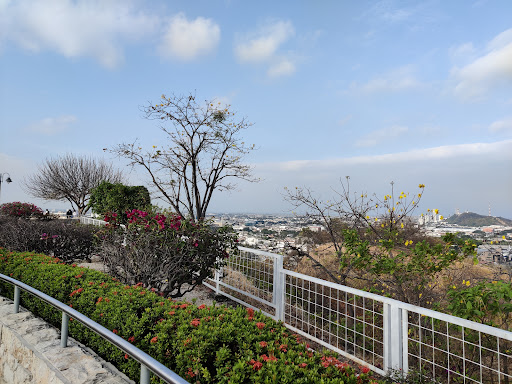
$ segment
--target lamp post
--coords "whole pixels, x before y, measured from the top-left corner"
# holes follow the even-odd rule
[[[0,173],[0,199],[1,197],[1,189],[2,183],[4,180],[5,175],[7,175],[7,178],[5,178],[5,182],[10,183],[12,182],[12,180],[9,173]]]

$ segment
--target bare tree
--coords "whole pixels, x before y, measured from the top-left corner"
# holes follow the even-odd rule
[[[65,156],[54,158],[53,157],[46,159],[42,165],[38,167],[37,172],[24,180],[23,184],[25,191],[34,197],[46,200],[54,200],[69,201],[71,205],[75,205],[79,214],[85,214],[89,209],[88,202],[91,191],[103,181],[107,181],[111,183],[118,183],[122,181],[122,175],[120,171],[116,170],[109,164],[104,161],[85,156],[78,156],[71,154],[66,154]]]
[[[129,160],[130,166],[140,166],[148,173],[158,197],[169,203],[176,213],[197,220],[204,218],[214,191],[231,190],[235,187],[230,181],[234,178],[252,181],[251,168],[241,162],[242,157],[254,149],[254,145],[248,146],[239,138],[239,133],[252,125],[243,118],[236,118],[234,112],[230,111],[230,106],[224,106],[213,101],[206,101],[202,104],[198,103],[193,95],[185,96],[168,96],[162,95],[159,103],[141,107],[146,119],[161,121],[160,129],[167,135],[170,142],[169,146],[154,146],[148,150],[143,150],[137,142],[120,144],[108,151]]]

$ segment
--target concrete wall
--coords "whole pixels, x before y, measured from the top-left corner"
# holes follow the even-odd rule
[[[0,297],[0,384],[93,384],[134,384],[111,365],[100,358],[89,349],[71,338],[68,339],[68,347],[64,348],[60,347],[60,332],[21,307],[19,313],[14,314],[14,303],[10,300]]]

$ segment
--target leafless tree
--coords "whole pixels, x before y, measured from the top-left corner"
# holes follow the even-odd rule
[[[103,160],[98,160],[91,157],[67,154],[61,157],[47,158],[38,168],[37,172],[27,178],[23,182],[23,186],[26,192],[34,197],[46,200],[54,200],[69,201],[72,206],[76,206],[79,214],[84,214],[89,210],[88,201],[90,196],[91,190],[99,185],[103,181],[107,181],[111,183],[118,183],[122,181],[122,173],[114,169],[112,165],[107,163]]]
[[[108,151],[128,160],[130,165],[142,167],[148,173],[158,197],[169,203],[174,211],[182,216],[197,220],[204,218],[214,191],[231,190],[235,187],[230,181],[235,178],[251,181],[256,181],[251,174],[251,168],[241,162],[242,157],[254,149],[254,145],[248,146],[239,138],[239,133],[252,125],[243,118],[235,117],[235,113],[230,110],[230,106],[224,106],[214,101],[197,102],[193,94],[186,96],[162,95],[159,103],[141,107],[146,119],[161,121],[160,129],[167,135],[170,145],[159,146],[155,145],[150,150],[144,150],[137,142],[120,144]]]

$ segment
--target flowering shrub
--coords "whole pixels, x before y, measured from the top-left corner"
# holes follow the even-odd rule
[[[29,218],[33,217],[42,218],[43,216],[43,212],[40,208],[33,204],[30,203],[13,202],[9,203],[5,203],[0,206],[0,214],[13,217],[22,218]]]
[[[213,269],[220,267],[228,256],[228,250],[236,252],[237,234],[229,227],[214,228],[206,221],[194,222],[183,218],[178,215],[166,215],[159,213],[153,213],[134,209],[126,213],[128,220],[126,227],[120,227],[117,213],[108,214],[104,219],[109,223],[104,231],[98,236],[100,240],[100,252],[113,276],[126,283],[132,284],[140,282],[147,288],[155,288],[166,296],[180,297],[212,275]],[[184,284],[188,284],[187,289],[183,290]]]
[[[88,260],[95,249],[94,236],[98,229],[97,227],[81,225],[75,222],[70,222],[63,220],[20,220],[7,216],[0,216],[0,247],[4,247],[16,251],[31,251],[53,255],[60,258],[65,261],[82,260]]]
[[[251,309],[199,306],[164,298],[139,284],[128,286],[100,272],[63,264],[60,260],[46,256],[26,253],[13,253],[0,249],[0,272],[27,283],[74,308],[149,354],[183,377],[193,382],[204,383],[254,383],[277,382],[302,383],[340,383],[365,384],[376,383],[367,367],[353,367],[329,353],[316,353],[281,324]],[[140,364],[124,352],[118,349],[85,327],[70,320],[70,335],[86,344],[135,381],[140,378]],[[22,305],[59,327],[61,317],[60,313],[38,299],[22,293]],[[0,282],[0,288],[12,298],[12,286]]]

